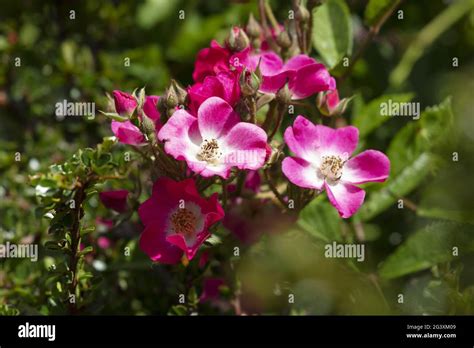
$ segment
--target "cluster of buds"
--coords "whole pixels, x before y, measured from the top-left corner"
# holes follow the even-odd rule
[[[250,42],[249,38],[243,29],[239,27],[235,26],[236,27],[231,28],[230,32],[226,40],[226,45],[230,50],[234,52],[238,52],[243,50],[249,46]]]
[[[188,94],[186,90],[176,81],[172,79],[169,87],[164,94],[160,99],[157,106],[160,113],[165,119],[164,122],[173,114],[176,109],[183,105],[187,105]]]

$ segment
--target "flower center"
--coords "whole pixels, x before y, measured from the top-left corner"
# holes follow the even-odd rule
[[[192,237],[196,229],[197,219],[195,215],[190,211],[185,208],[180,208],[171,215],[171,223],[173,232],[182,234],[187,238]]]
[[[205,139],[201,144],[200,150],[197,155],[197,159],[201,161],[205,161],[209,163],[216,164],[217,164],[219,158],[222,156],[222,152],[220,150],[219,145],[216,139]]]
[[[337,182],[341,178],[342,174],[342,170],[345,162],[341,157],[334,155],[328,156],[322,156],[322,162],[319,169],[322,176],[326,179],[333,182]]]

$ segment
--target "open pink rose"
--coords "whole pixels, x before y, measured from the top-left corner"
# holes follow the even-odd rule
[[[159,140],[165,141],[165,151],[177,160],[185,160],[191,170],[206,178],[217,175],[227,179],[233,167],[255,170],[263,166],[265,160],[267,135],[264,130],[254,124],[240,121],[239,117],[228,103],[219,97],[211,97],[201,104],[196,117],[184,110],[177,110],[161,129],[158,135]]]
[[[334,129],[320,125],[315,125],[301,115],[295,119],[293,126],[286,129],[284,136],[285,141],[289,148],[297,156],[285,158],[282,164],[282,170],[286,177],[297,186],[319,190],[326,190],[331,203],[338,211],[341,217],[347,218],[353,215],[360,207],[364,201],[365,191],[355,185],[370,182],[384,182],[389,174],[390,164],[389,159],[381,152],[374,150],[366,150],[352,158],[350,158],[357,146],[358,140],[358,129],[351,126]]]
[[[201,197],[198,192],[193,179],[188,179],[178,182],[163,176],[154,183],[151,198],[140,205],[138,212],[145,227],[141,236],[139,244],[141,249],[154,261],[171,264],[179,263],[184,252],[189,261],[193,258],[201,244],[210,236],[209,228],[224,217],[224,212],[217,200],[217,194],[212,195],[208,200]]]
[[[127,208],[127,198],[130,191],[124,190],[113,190],[109,191],[99,192],[99,197],[101,201],[107,208],[112,209],[120,213],[126,212]]]
[[[275,53],[271,51],[264,51],[260,53],[253,53],[250,48],[246,49],[233,55],[230,59],[230,63],[237,69],[241,69],[246,68],[254,72],[258,65],[263,77],[263,81],[260,87],[260,91],[267,93],[276,93],[288,80],[288,86],[294,100],[303,99],[319,92],[336,89],[335,79],[331,77],[324,65],[305,55],[298,55],[290,59],[284,64],[280,57]]]

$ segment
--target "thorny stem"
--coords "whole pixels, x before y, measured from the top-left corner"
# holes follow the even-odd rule
[[[71,283],[69,287],[69,296],[75,296],[78,283],[77,274],[77,268],[79,261],[78,254],[81,236],[80,235],[80,221],[82,217],[83,212],[82,205],[85,199],[85,191],[89,185],[89,181],[87,181],[83,184],[79,183],[79,187],[74,196],[74,200],[75,206],[71,231],[71,251],[72,251],[69,263],[69,268],[72,274],[72,279]],[[72,302],[68,296],[68,305],[70,314],[77,314],[76,299]]]
[[[350,64],[348,68],[342,76],[341,75],[340,81],[344,81],[348,77],[352,71],[354,67],[356,62],[363,56],[363,54],[373,39],[379,32],[381,28],[398,6],[401,4],[402,0],[396,0],[379,19],[378,21],[371,26],[364,40],[360,46],[358,50],[353,56],[351,60]]]

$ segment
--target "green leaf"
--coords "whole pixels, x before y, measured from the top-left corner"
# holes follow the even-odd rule
[[[313,9],[313,27],[312,38],[314,47],[319,53],[329,68],[335,67],[344,56],[351,54],[353,42],[352,39],[352,26],[349,8],[344,0],[327,0],[324,4]]]
[[[125,116],[122,116],[116,113],[112,113],[104,112],[100,110],[99,111],[100,113],[113,120],[120,122],[124,122],[128,120],[129,118]]]
[[[364,17],[365,21],[369,26],[375,24],[387,11],[390,8],[399,1],[395,0],[370,0],[368,4],[365,9]]]
[[[461,223],[469,223],[474,224],[474,213],[470,210],[452,210],[440,208],[432,207],[422,207],[418,206],[416,211],[418,215],[423,217],[443,219]]]
[[[313,236],[326,242],[335,240],[340,242],[341,238],[341,232],[340,219],[336,209],[321,195],[308,204],[300,213],[297,223],[299,227]]]
[[[366,136],[373,131],[382,124],[387,121],[391,117],[381,115],[381,105],[390,101],[393,103],[404,103],[409,102],[413,97],[413,93],[406,93],[402,94],[387,94],[375,99],[369,103],[360,108],[354,115],[353,121],[353,125],[359,128],[360,136],[362,138]]]
[[[428,108],[422,112],[418,120],[413,120],[398,132],[392,141],[387,152],[391,165],[391,172],[388,180],[378,191],[372,192],[358,213],[362,221],[366,221],[374,217],[393,205],[396,201],[416,188],[435,167],[437,163],[437,157],[429,151],[442,142],[446,137],[452,124],[453,117],[451,107],[451,99],[447,98],[440,105]]]
[[[172,306],[168,314],[171,315],[183,316],[187,315],[187,308],[183,305],[174,305],[176,306]]]
[[[387,209],[395,203],[399,198],[404,196],[409,193],[421,183],[425,177],[434,167],[437,159],[433,154],[427,153],[422,153],[412,164],[407,166],[399,175],[388,181],[386,185],[379,190],[371,193],[370,197],[364,204],[358,213],[362,221],[366,221],[371,219]]]
[[[388,149],[387,154],[391,162],[391,176],[396,175],[405,168],[407,164],[413,162],[422,152],[430,150],[435,146],[445,139],[445,135],[448,134],[453,121],[451,98],[448,98],[437,106],[426,108],[421,114],[419,120],[414,120],[399,131],[393,139]]]
[[[402,276],[429,268],[439,263],[451,261],[465,254],[474,252],[474,225],[453,223],[449,222],[436,222],[416,232],[404,243],[395,250],[381,266],[379,273],[382,277],[389,279]],[[453,248],[458,247],[459,256],[453,255]]]

